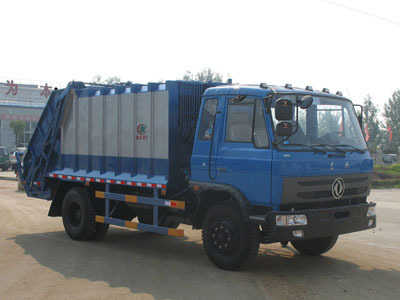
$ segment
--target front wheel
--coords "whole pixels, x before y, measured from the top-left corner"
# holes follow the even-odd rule
[[[292,246],[298,251],[303,254],[315,256],[317,256],[327,252],[328,251],[334,246],[338,238],[337,234],[336,236],[332,236],[312,239],[304,240],[291,241]]]
[[[67,193],[64,198],[62,206],[62,217],[65,230],[69,237],[75,240],[80,240],[82,241],[91,239],[94,235],[96,231],[95,213],[91,207],[89,200],[85,192],[82,188],[71,188]]]
[[[203,246],[207,255],[214,264],[221,269],[230,270],[234,270],[249,266],[254,260],[258,252],[260,241],[260,234],[257,225],[246,222],[242,219],[240,211],[228,202],[222,202],[211,207],[208,211],[203,222],[203,228],[202,232]]]

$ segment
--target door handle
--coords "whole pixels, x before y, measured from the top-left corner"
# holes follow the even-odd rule
[[[221,172],[225,172],[226,170],[226,168],[217,168],[217,171]]]

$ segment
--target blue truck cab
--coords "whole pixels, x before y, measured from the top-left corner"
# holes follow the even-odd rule
[[[262,86],[225,86],[210,88],[205,92],[196,134],[192,157],[192,169],[191,184],[200,186],[207,190],[213,189],[226,190],[227,195],[237,195],[238,206],[242,208],[243,217],[253,223],[261,225],[261,241],[266,243],[291,241],[294,247],[303,253],[315,255],[325,252],[331,248],[340,234],[371,228],[375,227],[375,204],[365,201],[370,192],[373,161],[368,152],[352,102],[340,95],[313,91],[309,86],[307,90],[288,87],[270,87]],[[276,120],[275,103],[289,100],[292,112],[285,121]],[[293,132],[287,136],[278,136],[277,129],[280,123],[293,127]],[[300,108],[302,98],[312,99],[312,104],[304,109]]]
[[[376,227],[375,203],[366,201],[370,191],[373,161],[369,154],[353,104],[339,93],[333,95],[327,90],[315,91],[310,87],[299,89],[291,86],[241,85],[176,81],[168,81],[164,84],[152,83],[145,85],[130,84],[113,86],[96,86],[73,81],[64,89],[53,92],[43,113],[24,157],[23,165],[18,161],[17,170],[28,196],[52,201],[48,216],[61,216],[67,234],[76,241],[103,237],[110,224],[134,229],[175,236],[183,236],[183,230],[177,227],[181,224],[191,225],[195,229],[201,229],[204,249],[211,261],[220,268],[233,270],[245,267],[254,261],[260,245],[279,242],[285,245],[289,242],[301,253],[309,255],[321,255],[333,247],[339,235]]]

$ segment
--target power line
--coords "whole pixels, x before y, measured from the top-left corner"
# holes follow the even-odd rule
[[[400,22],[397,22],[371,13],[357,9],[344,5],[332,1],[326,0],[320,0],[327,3],[333,5],[347,9],[351,11],[371,17],[378,19],[385,22],[399,26],[400,26]]]

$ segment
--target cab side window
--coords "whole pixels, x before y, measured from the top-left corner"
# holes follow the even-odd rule
[[[252,143],[253,142],[256,148],[264,148],[268,147],[268,138],[262,104],[258,99],[250,98],[246,98],[238,102],[236,99],[230,99],[228,103],[228,108],[227,125],[225,141],[230,142]]]
[[[229,99],[228,108],[226,139],[227,142],[252,142],[253,119],[254,117],[254,105],[255,99],[250,98],[246,98],[241,101],[237,103],[235,99]]]
[[[199,129],[199,139],[204,140],[211,140],[213,132],[215,117],[218,102],[217,99],[207,99],[205,102]]]
[[[269,146],[269,142],[266,127],[264,116],[263,108],[261,103],[260,101],[256,101],[255,106],[255,112],[254,129],[253,133],[254,139],[254,143],[255,147],[260,148],[266,148]]]

